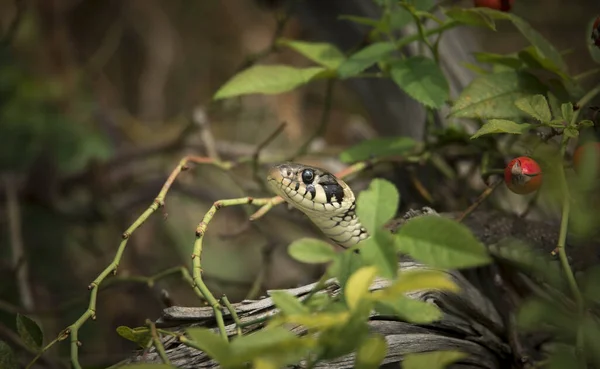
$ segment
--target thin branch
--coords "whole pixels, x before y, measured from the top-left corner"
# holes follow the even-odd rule
[[[333,96],[334,87],[336,79],[331,78],[327,82],[324,100],[324,104],[319,124],[317,128],[314,132],[308,139],[297,151],[288,161],[292,161],[298,157],[305,155],[308,151],[308,149],[313,141],[317,138],[323,135],[326,129],[329,122]]]
[[[16,281],[22,306],[27,310],[34,310],[34,298],[29,283],[29,266],[26,259],[22,234],[21,213],[18,198],[18,192],[15,179],[11,174],[7,174],[4,179],[7,202],[7,218],[9,225],[10,242],[12,254],[12,263],[16,277]]]
[[[273,141],[276,137],[282,133],[286,125],[286,122],[282,122],[269,136],[257,146],[255,151],[252,157],[252,168],[253,176],[256,182],[260,184],[263,188],[263,190],[266,190],[266,185],[265,187],[264,181],[259,174],[259,163],[260,155],[263,149]]]
[[[472,205],[467,208],[456,220],[459,222],[461,222],[468,216],[491,195],[496,188],[502,183],[501,179],[495,181],[492,185],[485,189]]]

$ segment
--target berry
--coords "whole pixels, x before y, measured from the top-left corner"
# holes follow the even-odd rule
[[[514,2],[514,0],[474,0],[474,5],[477,7],[485,7],[506,12],[510,11],[512,6]]]
[[[600,16],[598,16],[595,20],[592,29],[592,33],[591,37],[597,47],[600,47]]]
[[[511,160],[505,169],[504,177],[507,187],[513,192],[517,194],[527,194],[538,190],[542,183],[542,172],[540,167],[536,161],[529,157],[522,156]]]
[[[573,158],[573,164],[575,169],[579,174],[584,170],[595,170],[596,174],[600,173],[600,142],[588,142],[577,147],[574,153]]]

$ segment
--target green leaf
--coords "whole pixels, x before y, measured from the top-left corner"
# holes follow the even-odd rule
[[[400,297],[409,292],[413,292],[421,290],[444,290],[452,292],[456,292],[460,289],[451,279],[447,273],[437,270],[415,270],[413,271],[401,271],[396,281],[390,286],[384,289],[376,291],[372,293],[372,300],[379,302],[394,302]]]
[[[379,23],[379,20],[377,19],[370,18],[351,15],[341,15],[337,18],[340,20],[346,20],[359,24],[373,27],[377,27]]]
[[[288,248],[288,254],[298,261],[305,263],[326,263],[331,261],[336,257],[336,253],[332,246],[326,242],[312,238],[302,238],[291,243]]]
[[[128,340],[138,344],[142,348],[147,348],[151,341],[152,337],[150,331],[147,327],[142,327],[132,328],[125,326],[119,326],[116,331],[120,336]]]
[[[377,267],[381,276],[385,278],[392,279],[396,277],[398,266],[397,253],[395,247],[395,240],[392,234],[385,230],[381,230],[371,233],[370,237],[365,240],[361,241],[360,248],[360,255],[368,265],[373,265]]]
[[[243,95],[252,94],[277,94],[293,90],[298,87],[306,84],[317,78],[324,76],[327,69],[322,67],[297,68],[284,65],[256,65],[237,74],[228,81],[218,90],[213,98],[217,100]]]
[[[532,46],[530,46],[525,48],[521,51],[518,54],[519,59],[523,61],[527,67],[534,69],[543,69],[555,73],[563,79],[567,81],[571,79],[571,77],[558,67],[550,60],[542,56],[539,52],[539,50]]]
[[[458,351],[435,351],[431,352],[426,352],[406,354],[402,363],[402,369],[421,369],[425,368],[430,369],[444,369],[449,365],[457,362],[469,356],[468,354]]]
[[[515,105],[522,111],[526,113],[537,120],[543,123],[547,123],[551,121],[552,116],[548,102],[544,95],[536,94],[536,95],[524,97],[519,99],[515,101]]]
[[[329,270],[331,274],[337,278],[341,286],[345,286],[350,276],[361,267],[366,265],[363,260],[361,256],[353,252],[342,252],[337,254],[334,261],[331,265]],[[365,240],[361,242],[365,242]]]
[[[287,315],[298,314],[305,314],[309,313],[308,308],[303,305],[296,297],[285,291],[271,291],[270,296],[275,304],[283,313]]]
[[[491,259],[484,245],[478,241],[467,227],[453,220],[440,216],[429,216],[425,215],[408,220],[400,229],[396,236],[396,246],[399,251],[407,254],[417,260],[434,267],[453,269],[467,268],[485,265],[490,263]]]
[[[509,56],[505,55],[492,53],[476,52],[474,55],[476,60],[482,63],[486,63],[495,64],[506,66],[513,69],[517,69],[521,67],[524,63],[518,58],[513,56]]]
[[[24,315],[18,313],[16,319],[17,332],[18,332],[24,344],[36,352],[40,352],[43,342],[43,334],[41,329],[35,321],[28,317]]]
[[[379,368],[387,353],[387,343],[384,337],[378,334],[374,334],[363,341],[357,350],[354,368],[359,369],[374,369]]]
[[[276,363],[277,367],[286,367],[287,364],[291,364],[297,362],[309,352],[307,351],[314,346],[316,339],[311,337],[301,338],[283,327],[268,325],[266,328],[247,335],[239,336],[233,339],[229,346],[230,350],[229,355],[226,359],[218,362],[224,367],[245,367],[247,362],[257,359],[270,361]]]
[[[573,118],[574,112],[573,104],[570,102],[566,103],[561,104],[561,110],[562,118],[568,123],[570,123]]]
[[[567,312],[548,300],[542,300],[541,298],[533,297],[524,301],[519,308],[516,318],[517,326],[524,331],[529,332],[536,331],[543,327],[547,329],[553,327],[562,334],[575,336],[577,328],[577,324],[572,324],[577,320],[574,311],[573,313]]]
[[[221,362],[227,359],[230,355],[230,344],[226,341],[218,334],[207,328],[199,327],[195,327],[191,328],[187,328],[186,332],[192,341],[194,341],[197,346],[210,357],[217,361]]]
[[[491,119],[483,125],[476,133],[471,136],[471,140],[477,138],[483,135],[490,134],[506,133],[511,134],[522,134],[527,132],[533,125],[525,123],[519,124],[510,120],[500,119]]]
[[[428,324],[441,319],[443,315],[440,309],[436,305],[404,296],[401,295],[394,298],[378,302],[375,308],[379,314],[386,315],[394,315],[407,322],[415,324]]]
[[[573,127],[569,126],[564,129],[562,133],[563,133],[563,135],[569,138],[575,138],[579,136],[579,130],[575,127]]]
[[[550,60],[557,70],[565,70],[565,64],[560,54],[549,41],[544,38],[539,32],[534,29],[524,20],[514,14],[495,10],[488,8],[479,8],[480,11],[495,19],[503,19],[511,21],[526,39],[534,46],[541,57]]]
[[[454,7],[445,12],[446,16],[447,16],[453,20],[461,23],[467,25],[483,27],[490,29],[494,31],[496,30],[495,24],[493,19],[487,15],[481,12],[476,8],[464,8]]]
[[[299,41],[284,39],[279,39],[277,44],[289,47],[311,60],[329,69],[337,69],[341,63],[345,61],[346,57],[336,46],[328,43],[320,43]]]
[[[309,329],[316,329],[323,330],[345,325],[351,317],[350,312],[346,311],[340,312],[324,312],[308,315],[296,315],[278,316],[272,320],[271,324],[276,325],[288,323],[301,325]]]
[[[10,346],[5,342],[0,340],[0,368],[5,369],[18,369],[19,365],[14,352]]]
[[[521,117],[524,114],[513,104],[518,99],[540,93],[544,93],[546,89],[536,78],[526,72],[508,71],[504,72],[484,75],[478,77],[469,84],[461,93],[451,110],[450,115],[457,118],[497,118],[508,119]]]
[[[354,76],[362,72],[389,55],[396,50],[395,44],[388,42],[377,42],[366,47],[353,54],[340,65],[337,72],[342,79]]]
[[[402,156],[407,155],[418,147],[418,142],[409,137],[388,137],[384,138],[377,138],[360,142],[360,143],[347,149],[340,154],[340,160],[345,163],[351,163],[366,160],[373,157]]]
[[[345,296],[348,307],[352,310],[356,308],[364,297],[370,295],[369,288],[373,282],[378,272],[377,268],[373,266],[361,267],[358,271],[357,271],[349,278],[346,286],[345,287]]]
[[[449,85],[443,73],[439,67],[432,59],[420,56],[415,56],[392,63],[390,72],[392,80],[405,92],[414,99],[428,107],[435,108],[441,108],[449,97]]]
[[[394,217],[396,214],[400,199],[398,191],[392,183],[384,179],[376,179],[372,180],[368,188],[360,193],[356,201],[356,211],[361,223],[371,235],[375,233],[382,228],[384,224]]]
[[[583,120],[578,123],[578,125],[581,127],[592,127],[594,126],[594,122],[590,120]]]

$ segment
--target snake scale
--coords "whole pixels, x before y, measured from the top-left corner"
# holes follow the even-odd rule
[[[355,245],[369,236],[366,230],[361,224],[356,213],[356,198],[350,187],[342,180],[322,169],[295,163],[286,163],[272,167],[269,171],[267,180],[272,190],[292,206],[301,211],[329,238],[341,246],[347,248]]]

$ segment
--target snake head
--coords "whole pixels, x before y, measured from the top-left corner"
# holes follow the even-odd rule
[[[313,210],[326,211],[339,209],[348,205],[354,204],[355,198],[353,193],[346,183],[324,169],[319,168],[296,163],[284,163],[271,168],[267,176],[268,183],[272,190],[293,206],[303,210]]]
[[[306,214],[323,232],[330,239],[343,247],[351,247],[369,236],[367,232],[361,224],[355,212],[356,206],[354,193],[346,183],[332,174],[322,169],[297,163],[286,163],[272,167],[269,171],[267,179],[269,185],[273,191],[294,207]]]

